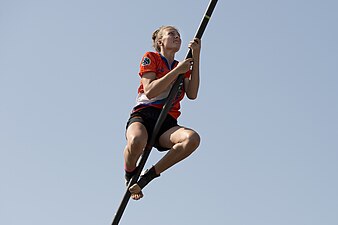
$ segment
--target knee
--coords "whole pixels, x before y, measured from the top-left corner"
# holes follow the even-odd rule
[[[142,138],[137,136],[133,136],[128,138],[128,148],[130,151],[137,152],[142,152],[146,144],[146,141]]]
[[[187,145],[191,150],[192,151],[196,150],[200,144],[201,139],[198,133],[194,132],[192,132],[188,134],[187,139]]]

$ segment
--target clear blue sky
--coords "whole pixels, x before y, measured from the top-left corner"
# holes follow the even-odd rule
[[[338,13],[338,2],[334,0],[256,0],[230,1],[220,0],[202,40],[200,96],[196,101],[184,101],[180,124],[195,128],[202,137],[201,145],[194,155],[165,173],[144,190],[145,197],[140,202],[130,201],[120,224],[174,225],[338,225],[338,87]],[[138,1],[76,0],[0,0],[0,225],[109,225],[124,193],[123,165],[124,131],[126,120],[135,100],[138,83],[138,66],[144,52],[151,50],[151,32],[161,25],[175,25],[180,29],[183,40],[182,50],[176,57],[182,61],[187,51],[187,44],[193,37],[207,5],[207,0]],[[154,149],[149,158],[147,168],[162,156]]]

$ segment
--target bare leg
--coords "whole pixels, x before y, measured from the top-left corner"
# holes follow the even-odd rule
[[[125,167],[126,172],[131,172],[135,170],[137,162],[143,151],[147,143],[148,134],[147,133],[146,129],[142,124],[138,122],[133,122],[128,128],[126,132],[127,144],[124,151]],[[136,193],[132,193],[131,198],[137,200],[143,197],[143,193],[140,191]]]
[[[172,147],[169,151],[160,161],[155,164],[155,169],[158,175],[163,172],[172,166],[181,161],[187,157],[196,150],[200,143],[200,138],[198,134],[193,130],[181,127],[174,127],[166,132],[161,136],[160,141],[161,146],[166,147]]]
[[[200,138],[198,134],[193,130],[181,127],[175,127],[170,129],[166,132],[160,137],[160,146],[165,147],[171,148],[167,154],[158,162],[156,164],[154,167],[156,175],[158,175],[177,163],[189,156],[192,152],[196,150],[200,142]],[[136,183],[129,189],[131,193],[135,194],[140,193],[142,188]]]

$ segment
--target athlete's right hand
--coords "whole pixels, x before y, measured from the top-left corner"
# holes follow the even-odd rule
[[[187,58],[189,59],[186,59],[178,63],[178,64],[175,68],[175,69],[178,73],[179,74],[183,74],[189,71],[193,62],[193,59],[191,58]]]

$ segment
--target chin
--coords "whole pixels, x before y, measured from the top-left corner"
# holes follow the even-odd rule
[[[178,52],[180,49],[180,47],[176,47],[178,48],[173,48],[175,52]]]

